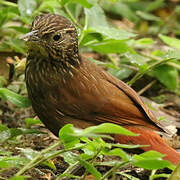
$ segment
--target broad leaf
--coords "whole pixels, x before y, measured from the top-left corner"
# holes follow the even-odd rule
[[[112,156],[117,156],[121,157],[123,161],[130,161],[131,160],[131,156],[129,156],[126,152],[119,148],[115,148],[111,150],[104,150],[103,149],[102,154]]]
[[[85,8],[85,13],[87,21],[87,27],[88,29],[98,33],[102,34],[110,39],[114,39],[119,40],[127,39],[136,35],[123,30],[117,29],[113,27],[110,27],[106,19],[104,12],[101,7],[97,4],[91,8],[89,9]]]
[[[74,2],[81,4],[83,7],[90,8],[93,6],[90,2],[92,1],[84,0],[61,0],[61,4],[64,6],[66,4]]]
[[[3,100],[7,100],[11,102],[13,104],[19,107],[25,108],[30,106],[31,104],[28,98],[15,93],[5,88],[0,88],[0,96]]]
[[[34,125],[38,124],[42,124],[41,120],[39,119],[30,118],[26,118],[25,121],[27,129],[28,128]]]
[[[80,142],[79,137],[76,137],[77,132],[82,131],[75,128],[74,127],[72,124],[68,124],[66,125],[60,129],[59,133],[59,137],[61,141],[64,141],[62,142],[66,145],[65,146],[69,148],[70,147],[72,147],[79,142]]]
[[[120,40],[107,40],[105,41],[101,41],[103,42],[96,43],[90,46],[92,49],[98,52],[107,54],[110,53],[124,53],[128,51],[133,51],[126,43],[126,41]]]
[[[150,151],[143,153],[139,155],[134,155],[133,158],[133,164],[136,166],[150,170],[156,169],[160,169],[170,166],[171,164],[170,162],[166,160],[162,160],[162,157],[164,157],[164,155],[158,152],[154,151]]]
[[[93,133],[102,133],[117,134],[125,135],[134,136],[138,136],[138,135],[118,125],[110,123],[104,123],[102,124],[101,124],[97,126],[92,126],[85,129],[82,134]]]
[[[167,36],[160,34],[159,37],[163,42],[170,46],[175,48],[180,49],[180,40],[178,39]]]
[[[137,13],[136,14],[140,16],[142,18],[149,21],[158,21],[162,20],[158,17],[152,14],[141,11],[137,11]]]
[[[153,73],[156,78],[169,89],[172,90],[176,90],[178,86],[178,70],[175,68],[165,64],[160,66],[159,66],[155,68],[154,67]]]

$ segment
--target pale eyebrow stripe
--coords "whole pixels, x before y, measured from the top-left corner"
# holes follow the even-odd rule
[[[69,30],[74,30],[76,28],[66,28],[62,30],[68,31]]]

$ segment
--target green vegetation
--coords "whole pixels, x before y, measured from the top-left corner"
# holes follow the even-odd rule
[[[5,52],[9,53],[14,52],[20,59],[26,56],[26,48],[24,42],[20,38],[29,31],[32,22],[35,16],[41,13],[48,12],[55,13],[68,17],[75,25],[79,35],[79,44],[81,53],[91,53],[99,58],[89,58],[94,62],[102,66],[108,71],[120,79],[125,81],[136,89],[141,90],[136,87],[136,83],[144,78],[148,79],[149,84],[143,84],[143,86],[154,85],[160,86],[158,90],[163,89],[180,96],[179,85],[180,55],[180,40],[177,38],[180,34],[180,23],[179,19],[180,11],[180,6],[163,0],[148,1],[134,0],[45,0],[20,0],[16,3],[4,0],[0,0],[0,54]],[[118,175],[135,180],[139,179],[125,172],[118,171],[119,168],[131,166],[149,170],[150,174],[149,179],[152,180],[161,177],[167,178],[171,174],[156,174],[156,171],[167,167],[173,171],[174,167],[171,163],[162,159],[163,155],[157,152],[153,151],[146,152],[138,155],[136,154],[131,156],[122,149],[133,149],[139,147],[138,145],[127,145],[108,143],[103,138],[112,140],[112,137],[102,133],[136,135],[119,126],[108,123],[82,130],[76,129],[72,125],[68,124],[61,129],[59,133],[59,140],[41,151],[35,150],[22,144],[22,136],[29,134],[34,134],[39,136],[45,133],[31,127],[41,123],[37,118],[24,118],[24,124],[20,127],[12,127],[7,124],[0,124],[0,175],[0,179],[8,179],[3,175],[12,170],[10,176],[11,180],[19,180],[28,179],[29,175],[27,171],[40,165],[49,169],[54,179],[61,179],[64,177],[78,179],[85,178],[89,173],[93,175],[95,179],[105,179],[109,177],[115,178]],[[30,105],[23,80],[24,76],[22,72],[24,68],[24,61],[21,62],[12,56],[16,70],[14,81],[21,83],[9,82],[4,76],[0,76],[0,94],[1,102],[5,103],[14,112],[18,111],[22,112],[27,110]],[[57,168],[52,159],[62,156],[69,167],[62,173],[56,172]],[[121,160],[102,161],[104,156],[120,157]],[[81,176],[72,174],[79,170],[80,166],[86,168]],[[97,168],[103,166],[108,166],[107,171],[103,173]],[[0,116],[4,111],[0,109]]]

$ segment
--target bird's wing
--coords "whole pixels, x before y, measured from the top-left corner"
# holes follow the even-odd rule
[[[115,123],[121,125],[132,125],[143,126],[151,128],[157,130],[161,130],[158,126],[158,122],[154,116],[147,107],[142,101],[135,91],[131,89],[131,88],[121,81],[117,80],[113,77],[103,81],[103,85],[106,85],[107,89],[109,89],[110,93],[106,95],[106,94],[103,96],[107,98],[107,100],[102,107],[98,110],[96,118],[99,121],[105,122],[107,121]]]
[[[117,89],[126,95],[127,97],[131,102],[125,101],[122,102],[115,97],[115,100],[113,97],[110,102],[120,109],[123,107],[126,107],[122,109],[125,110],[126,111],[129,109],[131,112],[128,114],[127,112],[124,118],[129,120],[132,118],[135,123],[142,125],[148,126],[152,128],[154,127],[156,129],[165,131],[163,130],[165,129],[161,129],[161,126],[154,115],[144,103],[141,99],[139,95],[129,86],[122,81],[109,74],[106,72],[104,72],[104,76],[107,82],[111,85],[113,89]],[[106,107],[108,104],[105,105],[105,106]],[[129,115],[130,117],[127,116]]]
[[[84,63],[79,70],[79,77],[76,77],[76,81],[68,84],[68,86],[71,92],[76,92],[76,95],[72,95],[71,100],[71,104],[67,104],[65,110],[65,114],[69,115],[76,118],[83,119],[87,121],[95,121],[103,123],[108,122],[115,123],[121,125],[136,125],[148,127],[152,129],[164,131],[160,127],[159,129],[158,122],[154,116],[140,98],[134,90],[124,83],[101,69],[94,64],[88,61],[84,61]],[[66,89],[63,94],[67,93]],[[70,97],[68,92],[67,97]],[[77,95],[80,98],[76,98]]]

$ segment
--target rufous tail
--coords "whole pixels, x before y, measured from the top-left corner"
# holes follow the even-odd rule
[[[136,136],[129,136],[115,135],[115,141],[124,144],[134,144],[145,145],[149,145],[151,146],[140,148],[143,149],[145,151],[154,150],[166,155],[163,159],[169,160],[172,163],[176,165],[177,164],[180,162],[180,155],[176,150],[172,148],[157,134],[151,130],[139,127],[125,127],[129,130],[140,135],[135,137]]]

